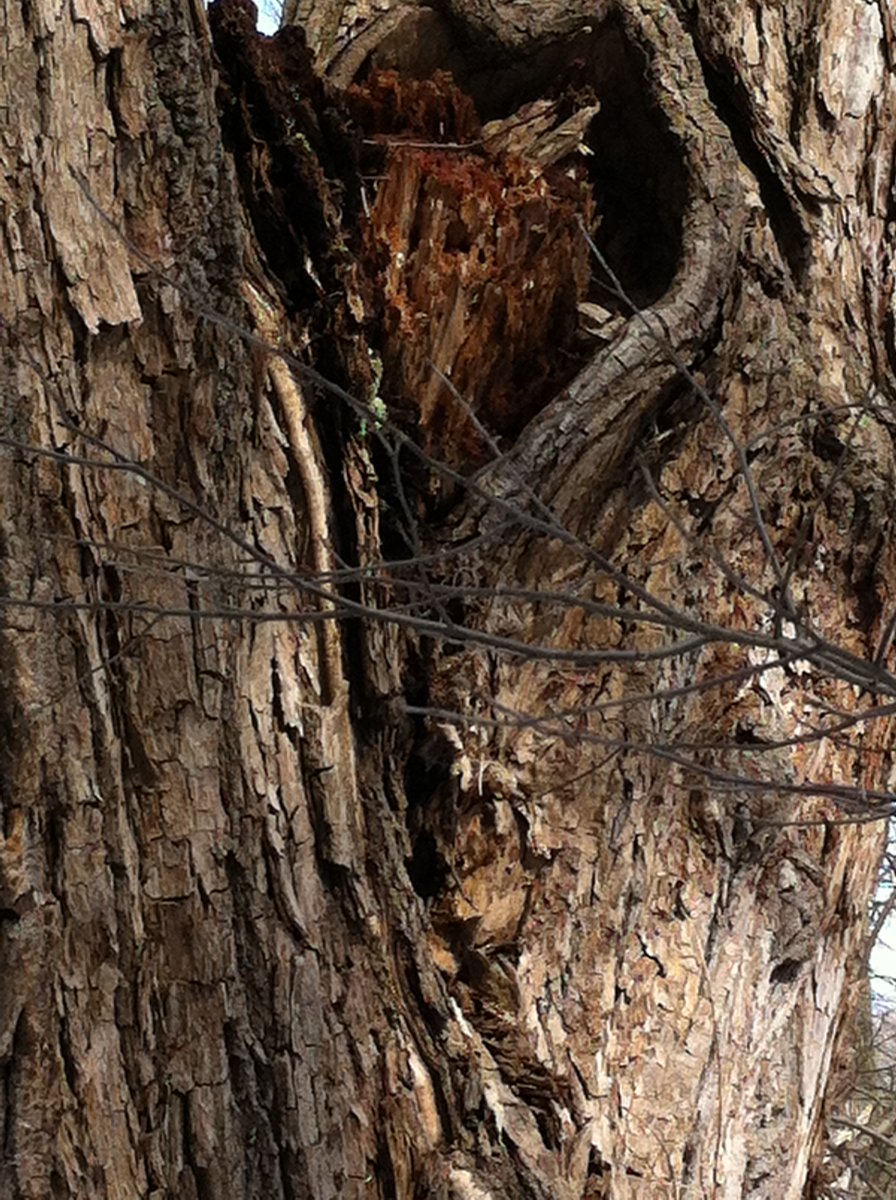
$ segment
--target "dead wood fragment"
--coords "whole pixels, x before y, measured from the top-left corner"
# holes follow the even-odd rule
[[[576,368],[575,338],[580,322],[578,304],[586,299],[591,267],[582,251],[578,220],[594,224],[595,202],[584,169],[569,156],[576,152],[596,105],[568,117],[556,101],[525,109],[481,132],[472,103],[443,72],[426,81],[402,81],[395,72],[382,72],[350,90],[355,113],[376,136],[390,138],[368,229],[369,268],[379,275],[384,311],[384,399],[412,422],[425,449],[463,470],[481,465],[491,453],[465,406],[493,433],[511,440]]]

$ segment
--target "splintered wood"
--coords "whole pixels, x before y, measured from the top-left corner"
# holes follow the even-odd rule
[[[472,104],[444,73],[422,82],[400,80],[394,72],[382,72],[351,92],[360,120],[383,141],[386,157],[369,220],[367,251],[382,292],[385,399],[416,426],[415,433],[426,451],[461,469],[479,466],[495,452],[488,439],[515,436],[582,361],[576,342],[579,303],[586,299],[590,268],[578,221],[593,226],[596,208],[584,166],[583,139],[596,105],[571,114],[558,102],[526,108],[481,130]]]

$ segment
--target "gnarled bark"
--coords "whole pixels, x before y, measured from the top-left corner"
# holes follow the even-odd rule
[[[612,4],[295,5],[304,28],[256,38],[251,4],[222,0],[203,7],[69,10],[7,7],[5,81],[18,117],[6,130],[0,338],[4,348],[2,819],[0,846],[1,1192],[12,1197],[797,1197],[822,1188],[825,1088],[856,980],[881,826],[838,822],[886,793],[890,733],[885,720],[832,728],[893,694],[888,635],[895,590],[889,507],[892,473],[893,28],[884,5]]]

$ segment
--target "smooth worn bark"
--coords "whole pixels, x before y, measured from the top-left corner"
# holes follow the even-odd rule
[[[260,38],[247,0],[146,4],[5,7],[0,305],[3,381],[0,919],[0,1194],[13,1198],[510,1198],[799,1197],[825,1194],[826,1089],[861,981],[867,910],[881,847],[881,823],[841,823],[886,800],[891,734],[887,719],[848,720],[896,698],[891,649],[896,573],[892,525],[894,34],[884,3],[449,3],[437,6],[296,0],[278,37]]]

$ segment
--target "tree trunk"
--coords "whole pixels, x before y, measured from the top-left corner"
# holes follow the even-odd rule
[[[886,4],[545,3],[358,6],[300,0],[286,14],[307,27],[258,38],[247,0],[151,7],[6,5],[1,331],[4,371],[0,529],[4,602],[0,867],[0,1195],[12,1198],[516,1198],[795,1197],[825,1194],[825,1097],[861,987],[867,910],[880,853],[887,799],[896,565],[892,527],[894,31]]]

